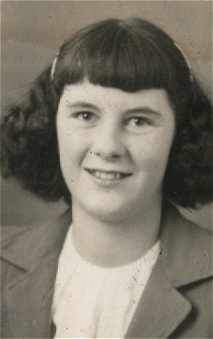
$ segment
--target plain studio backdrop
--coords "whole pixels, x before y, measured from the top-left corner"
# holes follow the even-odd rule
[[[7,105],[19,99],[28,89],[34,79],[52,60],[62,42],[74,32],[86,25],[97,21],[112,17],[124,18],[137,16],[148,20],[158,25],[174,38],[184,51],[191,63],[192,69],[210,96],[212,89],[212,1],[207,1],[1,1],[2,21],[1,25],[2,35],[1,45],[2,49],[1,62],[2,83],[1,94],[1,114],[6,109]],[[62,201],[55,203],[46,203],[20,188],[14,180],[1,181],[1,217],[3,225],[20,224],[25,225],[38,222],[54,216],[65,210],[66,206]],[[204,227],[210,229],[212,220],[212,208],[210,204],[198,211],[182,210],[187,217],[196,221]]]

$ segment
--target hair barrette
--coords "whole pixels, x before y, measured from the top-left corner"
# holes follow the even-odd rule
[[[53,60],[51,68],[50,75],[52,82],[54,80],[54,76],[56,67],[58,61],[59,55],[59,53],[57,53]]]
[[[174,42],[175,45],[178,50],[179,50],[183,57],[189,70],[190,75],[189,76],[190,81],[193,82],[192,68],[190,63],[185,53],[181,47],[180,47],[178,43]]]

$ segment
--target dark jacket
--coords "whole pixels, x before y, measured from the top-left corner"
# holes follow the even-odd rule
[[[128,330],[125,338],[212,338],[212,271],[211,238],[208,232],[183,218],[175,208],[169,207],[162,219],[161,240],[162,251],[152,273]],[[5,227],[6,235],[2,234],[3,241],[2,250],[2,273],[3,277],[2,288],[2,338],[49,338],[53,337],[51,322],[51,307],[58,260],[71,219],[69,211],[55,220],[47,223],[28,227]]]

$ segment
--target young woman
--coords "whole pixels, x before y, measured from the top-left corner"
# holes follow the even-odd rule
[[[7,227],[2,247],[3,294],[2,309],[2,334],[4,338],[116,338],[187,338],[211,338],[211,298],[212,294],[211,247],[211,236],[204,230],[183,218],[173,205],[193,208],[211,201],[211,157],[212,143],[211,104],[199,86],[182,51],[168,35],[152,24],[141,19],[111,19],[91,25],[78,32],[63,44],[53,62],[36,80],[23,104],[12,106],[2,123],[2,175],[16,177],[25,188],[48,200],[57,200],[63,196],[69,207],[68,211],[62,216],[45,224],[29,227]]]

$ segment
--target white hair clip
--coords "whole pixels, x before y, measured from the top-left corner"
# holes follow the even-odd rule
[[[181,47],[175,42],[174,43],[175,45],[182,55],[188,67],[190,75],[189,76],[191,82],[193,82],[192,68],[190,63],[185,53]]]
[[[51,68],[50,75],[52,82],[54,80],[54,76],[57,63],[59,57],[59,53],[57,53],[53,60]]]

